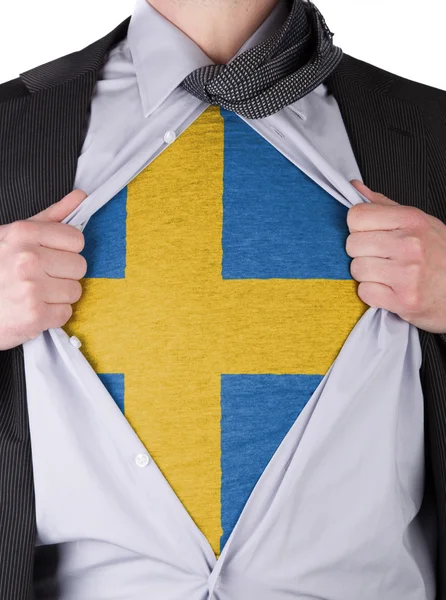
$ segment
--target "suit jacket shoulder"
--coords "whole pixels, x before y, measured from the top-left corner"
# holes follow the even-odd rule
[[[446,91],[442,89],[431,86],[399,76],[395,76],[395,86],[398,90],[400,94],[405,96],[408,100],[418,104],[422,107],[426,107],[426,103],[431,103],[435,104],[441,113],[446,117]]]
[[[421,109],[425,109],[428,105],[435,105],[436,109],[446,118],[446,91],[442,89],[431,86],[403,77],[372,64],[344,54],[345,58],[343,68],[350,78],[355,79],[358,83],[377,91],[381,90],[386,92],[408,102],[418,105]]]
[[[26,96],[41,90],[50,88],[65,83],[89,72],[97,73],[104,63],[110,50],[126,36],[130,20],[129,16],[113,30],[98,40],[79,50],[60,57],[21,73],[19,77],[4,83],[0,85],[0,103]]]
[[[0,103],[20,98],[20,97],[27,96],[29,92],[28,91],[25,85],[19,77],[17,78],[0,84]]]

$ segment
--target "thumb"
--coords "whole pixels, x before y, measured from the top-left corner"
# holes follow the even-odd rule
[[[371,190],[364,184],[360,181],[356,179],[349,181],[353,186],[369,200],[375,204],[388,205],[400,205],[397,202],[390,199],[383,194],[375,192]]]
[[[51,206],[37,214],[29,218],[29,220],[37,221],[56,222],[61,222],[76,208],[80,205],[87,196],[87,194],[81,190],[77,189],[71,192],[59,201],[51,205]]]

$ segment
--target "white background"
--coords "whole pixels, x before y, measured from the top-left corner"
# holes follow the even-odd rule
[[[446,36],[444,25],[446,14],[446,0],[315,0],[315,4],[322,12],[330,29],[335,33],[334,42],[347,53],[404,77],[446,90]],[[14,78],[23,71],[73,51],[78,50],[106,34],[133,12],[134,0],[0,0],[0,83]]]

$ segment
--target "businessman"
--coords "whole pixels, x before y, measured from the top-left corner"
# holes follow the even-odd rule
[[[184,0],[137,0],[132,16],[87,48],[30,70],[0,86],[0,591],[1,600],[151,598],[167,600],[320,598],[342,600],[446,600],[446,92],[400,77],[342,53],[317,6],[303,0]],[[405,353],[359,358],[373,343],[373,332],[358,336],[372,307],[391,313],[396,330],[405,322],[421,351],[419,363],[413,340]],[[373,393],[366,403],[366,390],[373,390],[388,369],[388,395]],[[350,383],[336,398],[330,380]],[[358,367],[342,371],[350,348]],[[402,364],[398,395],[392,382]],[[382,327],[374,340],[385,346]]]

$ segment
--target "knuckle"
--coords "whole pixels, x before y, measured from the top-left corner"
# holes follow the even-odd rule
[[[27,326],[33,328],[33,330],[43,330],[40,326],[42,322],[45,315],[45,305],[42,303],[32,303],[26,311],[26,317],[25,319]]]
[[[361,300],[367,305],[373,307],[377,307],[382,306],[382,299],[373,282],[361,282],[358,286],[358,295]]]
[[[351,275],[352,275],[354,279],[356,279],[360,277],[362,272],[361,262],[356,258],[351,261],[350,269]]]
[[[71,304],[77,302],[80,298],[82,294],[82,286],[78,281],[66,280],[63,284],[57,291],[57,298],[59,303],[67,303]]]
[[[88,266],[87,261],[84,256],[80,255],[78,255],[79,267],[79,274],[80,272],[79,278],[83,278],[86,274],[88,269]]]
[[[21,292],[20,296],[29,303],[34,303],[38,296],[39,290],[39,286],[37,281],[28,279],[29,280],[24,280],[21,284]]]
[[[67,305],[64,305],[60,308],[58,322],[58,326],[62,326],[66,324],[68,322],[72,315],[73,311],[72,306],[69,304],[65,304]]]
[[[359,282],[357,291],[358,295],[362,301],[367,303],[369,305],[370,301],[369,287],[366,282]]]
[[[354,234],[350,234],[347,238],[345,248],[348,255],[351,256],[354,254],[355,244]]]
[[[360,202],[351,207],[349,211],[350,213],[354,215],[357,214],[362,214],[362,211],[364,207],[364,203]]]
[[[348,210],[347,217],[347,223],[349,227],[353,226],[356,223],[361,219],[364,211],[364,206],[366,206],[362,203],[360,203],[353,206]]]
[[[85,245],[85,241],[84,234],[79,230],[71,225],[63,223],[57,223],[53,225],[64,235],[65,239],[70,251],[77,253],[82,251]]]
[[[351,275],[355,278],[357,265],[356,259],[353,259],[350,264],[350,271]]]
[[[408,267],[406,271],[407,273],[407,277],[406,281],[411,287],[415,288],[415,292],[421,293],[421,289],[420,285],[422,280],[423,274],[423,269],[421,264],[417,262],[418,263],[412,264]]]
[[[424,258],[425,252],[425,243],[423,239],[418,236],[412,235],[407,237],[405,241],[404,253],[404,257],[412,261],[420,262]]]
[[[9,224],[8,229],[8,235],[14,240],[21,240],[30,236],[34,232],[35,228],[35,224],[30,221],[23,220],[19,220]]]
[[[420,290],[414,288],[404,294],[403,300],[403,304],[405,308],[407,313],[412,314],[417,313],[421,310],[422,302],[422,295]]]
[[[72,237],[73,235],[73,251],[77,252],[81,252],[84,248],[85,244],[85,238],[83,233],[75,228],[72,227],[73,232]]]
[[[21,250],[16,254],[15,265],[16,274],[18,278],[22,280],[27,279],[30,275],[34,274],[39,267],[39,262],[40,264],[38,253],[32,250]]]
[[[408,226],[415,230],[419,232],[425,232],[429,226],[428,215],[421,210],[415,207],[406,207],[406,217],[408,222]]]
[[[71,296],[71,303],[75,303],[76,302],[81,298],[82,294],[82,286],[79,281],[74,281],[72,285]]]

